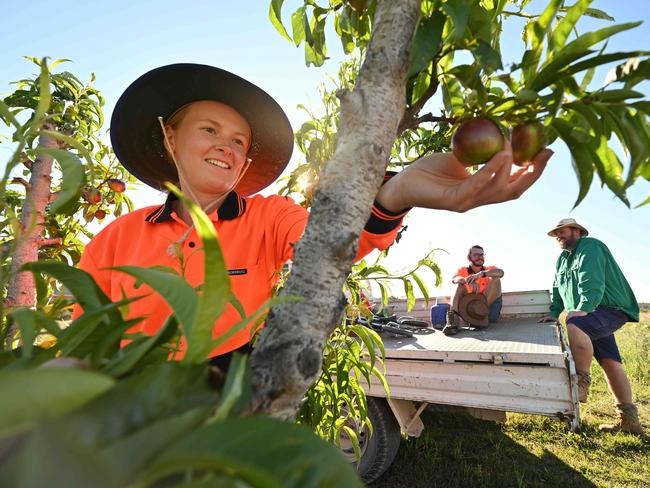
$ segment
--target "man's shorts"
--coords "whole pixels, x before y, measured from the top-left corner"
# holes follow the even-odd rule
[[[502,307],[502,296],[499,296],[489,307],[489,323],[495,323],[499,321]]]
[[[599,361],[602,359],[608,358],[618,362],[622,362],[619,350],[615,340],[614,333],[631,319],[623,312],[619,310],[607,307],[599,307],[585,316],[574,317],[569,321],[589,336],[592,342],[594,351],[594,357]]]

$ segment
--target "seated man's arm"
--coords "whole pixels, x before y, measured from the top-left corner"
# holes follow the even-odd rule
[[[498,268],[494,268],[494,269],[485,270],[484,272],[484,276],[494,278],[500,278],[504,276],[504,272],[503,270]]]

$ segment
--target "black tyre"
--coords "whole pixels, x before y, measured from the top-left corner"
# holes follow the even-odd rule
[[[400,327],[398,323],[392,323],[389,325],[382,325],[382,332],[384,332],[404,337],[413,337],[414,333],[409,329]]]
[[[426,321],[413,318],[408,317],[410,318],[400,318],[399,321],[400,324],[403,325],[414,327],[426,328],[429,327],[429,323]]]
[[[359,433],[359,428],[356,428],[361,452],[361,458],[357,470],[363,482],[367,484],[376,480],[385,472],[395,459],[401,440],[400,427],[386,400],[382,398],[367,397],[368,415],[373,427],[372,436],[368,428],[365,424]],[[348,446],[342,436],[342,450],[352,463],[356,463],[354,452],[348,442]]]

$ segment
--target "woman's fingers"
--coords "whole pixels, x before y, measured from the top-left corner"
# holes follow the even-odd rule
[[[511,198],[517,198],[527,190],[542,174],[549,160],[554,153],[549,149],[542,149],[535,157],[531,163],[526,169],[528,170],[523,173],[514,181],[510,184],[510,188],[512,196]]]

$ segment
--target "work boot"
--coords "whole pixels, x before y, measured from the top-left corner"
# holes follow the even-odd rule
[[[458,314],[455,310],[451,309],[447,311],[446,319],[447,318],[446,324],[442,330],[444,335],[453,335],[457,334],[460,330],[460,318]]]
[[[586,403],[588,398],[589,390],[591,382],[591,374],[587,371],[577,370],[578,380],[578,395],[580,403]]]
[[[617,421],[613,424],[602,424],[598,427],[601,431],[610,433],[623,432],[638,435],[644,435],[644,431],[639,419],[637,408],[633,403],[626,403],[624,404],[617,404],[616,407]]]

